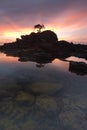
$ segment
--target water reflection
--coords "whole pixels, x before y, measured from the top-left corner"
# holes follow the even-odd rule
[[[7,62],[11,61],[12,63],[15,62],[19,61],[24,63],[25,62],[33,63],[33,61],[36,65],[36,67],[40,68],[45,67],[45,65],[52,63],[52,65],[54,65],[61,69],[63,69],[63,71],[68,69],[69,71],[78,75],[87,75],[87,63],[86,65],[87,61],[85,59],[74,57],[72,56],[65,59],[61,57],[62,58],[56,58],[56,56],[51,54],[52,53],[48,53],[41,51],[37,51],[35,52],[31,51],[28,55],[28,51],[27,53],[24,49],[23,52],[18,53],[20,52],[10,51],[6,51],[5,54],[3,53],[0,54],[0,57],[1,61],[6,62]],[[8,55],[8,59],[7,57]]]
[[[5,62],[5,63],[9,62],[13,62],[14,63],[18,61],[18,57],[9,56],[7,57],[5,53],[0,53],[0,63]]]
[[[76,129],[82,130],[86,130],[87,128],[87,122],[86,118],[87,112],[87,76],[81,76],[73,74],[68,71],[70,63],[66,61],[52,58],[51,55],[49,59],[49,57],[45,55],[43,60],[41,60],[37,53],[37,58],[33,56],[33,61],[31,56],[30,58],[25,61],[20,62],[17,57],[8,57],[3,54],[1,54],[0,59],[0,129],[5,130],[16,130],[14,129],[21,130],[25,130],[23,129],[30,130],[44,130],[42,129],[59,130],[57,129],[63,130],[67,129],[68,130],[78,130]]]
[[[65,59],[68,61],[72,61],[77,62],[78,61],[79,62],[83,62],[87,64],[87,60],[83,59],[85,58],[80,58],[72,56]]]

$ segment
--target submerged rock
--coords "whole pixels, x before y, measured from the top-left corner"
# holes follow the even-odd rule
[[[53,94],[57,92],[63,88],[63,86],[59,83],[60,84],[56,83],[52,83],[44,82],[46,83],[42,82],[36,82],[38,83],[33,83],[30,87],[29,89],[34,93],[37,95],[38,94]]]

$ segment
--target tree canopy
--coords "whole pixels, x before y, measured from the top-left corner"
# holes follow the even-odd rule
[[[39,24],[36,24],[38,25],[34,25],[34,29],[37,29],[37,33],[38,31],[40,33],[42,28],[43,29],[46,27],[42,24],[43,25]]]

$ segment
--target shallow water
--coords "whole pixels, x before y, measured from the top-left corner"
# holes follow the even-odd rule
[[[19,62],[17,57],[8,57],[4,54],[0,52],[0,129],[3,130],[59,130],[87,130],[87,75],[78,75],[75,73],[71,73],[69,70],[69,62],[56,59],[51,63],[46,64],[41,67],[39,66],[38,68],[37,63],[33,62]]]

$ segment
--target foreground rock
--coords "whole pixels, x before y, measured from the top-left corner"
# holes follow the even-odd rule
[[[83,62],[75,62],[71,61],[69,67],[69,71],[77,74],[78,75],[87,75],[87,64]]]

